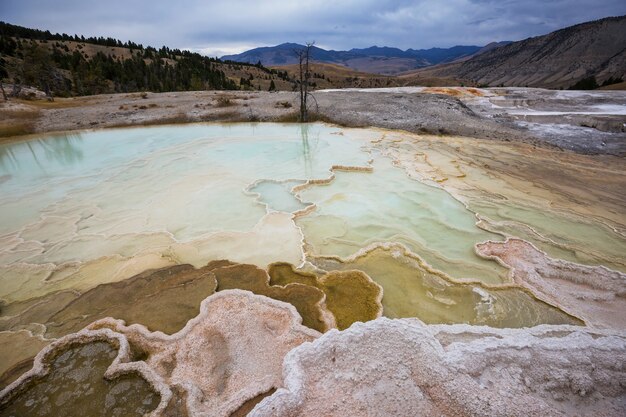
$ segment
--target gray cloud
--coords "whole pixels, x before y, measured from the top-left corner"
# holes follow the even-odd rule
[[[566,26],[603,17],[626,14],[626,3],[622,0],[339,0],[300,1],[258,0],[121,1],[46,0],[1,0],[0,19],[12,23],[56,32],[92,36],[109,36],[155,46],[165,45],[202,51],[211,55],[236,52],[253,47],[288,42],[316,41],[318,46],[334,49],[345,49],[378,45],[412,48],[447,47],[457,45],[483,45],[492,41],[517,40],[547,33]]]

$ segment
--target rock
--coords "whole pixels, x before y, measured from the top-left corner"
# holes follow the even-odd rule
[[[293,306],[241,290],[219,292],[203,301],[199,315],[188,322],[183,329],[172,335],[150,331],[145,327],[137,324],[126,326],[123,321],[107,318],[96,322],[80,332],[62,338],[47,347],[36,356],[34,368],[0,393],[0,410],[14,401],[40,378],[48,374],[50,360],[76,345],[105,341],[120,348],[104,377],[112,379],[132,371],[147,381],[160,396],[161,401],[151,415],[155,416],[178,411],[193,415],[229,416],[249,400],[282,385],[282,361],[287,352],[304,342],[317,338],[320,334],[301,325],[301,319]],[[70,383],[67,389],[74,389]]]
[[[496,329],[463,325],[427,326],[415,319],[391,320],[383,318],[363,324],[357,324],[342,332],[332,330],[313,342],[304,344],[287,354],[284,365],[285,387],[258,404],[249,416],[268,416],[318,415],[331,416],[442,415],[504,416],[562,416],[585,415],[612,416],[622,414],[626,403],[626,392],[624,388],[626,355],[626,334],[605,332],[564,325],[555,326],[545,325],[529,329]]]
[[[587,323],[598,327],[626,329],[626,318],[623,313],[626,309],[626,274],[608,269],[602,266],[585,266],[559,259],[553,259],[530,243],[520,239],[509,238],[504,242],[489,241],[476,245],[476,250],[482,256],[496,259],[510,268],[515,282],[530,289],[535,294],[583,318]]]

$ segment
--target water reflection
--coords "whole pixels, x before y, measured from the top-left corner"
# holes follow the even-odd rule
[[[64,133],[41,139],[36,139],[15,143],[0,146],[0,167],[2,171],[7,173],[14,172],[24,165],[36,165],[41,171],[45,172],[44,164],[42,164],[42,159],[48,162],[54,162],[66,166],[71,166],[83,160],[82,137],[81,133]]]
[[[300,132],[302,144],[302,153],[305,170],[306,177],[310,178],[312,175],[313,155],[317,149],[317,147],[319,140],[319,130],[316,130],[317,134],[315,135],[314,139],[310,140],[309,136],[310,130],[311,125],[307,123],[301,123],[300,126]]]

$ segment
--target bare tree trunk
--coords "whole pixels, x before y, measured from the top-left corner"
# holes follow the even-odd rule
[[[18,82],[14,81],[13,88],[12,87],[11,97],[18,97],[22,89],[21,82],[17,81]]]
[[[310,53],[311,49],[315,42],[311,43],[307,43],[305,49],[293,51],[298,58],[299,66],[299,70],[300,114],[299,121],[303,123],[308,122],[308,95],[310,94],[308,91],[310,75],[310,66],[309,68]]]
[[[304,55],[301,50],[299,57],[299,81],[300,103],[300,115],[299,119],[302,123],[306,117],[306,112],[304,86],[304,69],[303,67]]]
[[[0,79],[0,89],[1,89],[4,101],[8,101],[8,98],[3,85],[3,83]]]
[[[48,101],[54,101],[54,98],[51,90],[48,83],[44,81],[43,86],[44,84],[44,91]]]
[[[309,66],[310,50],[312,46],[312,43],[307,43],[305,51],[305,61],[304,84],[304,98],[303,96],[304,104],[304,116],[302,120],[304,123],[308,122],[308,108],[307,104],[308,94],[309,79],[310,77]]]

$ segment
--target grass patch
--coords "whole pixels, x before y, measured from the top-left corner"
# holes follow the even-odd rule
[[[181,112],[174,115],[148,121],[144,124],[174,124],[189,123],[195,121],[185,113]]]
[[[275,107],[278,108],[292,108],[293,106],[291,102],[287,101],[278,101],[280,102],[276,102]]]
[[[217,113],[211,113],[200,116],[190,116],[183,112],[178,113],[173,115],[159,118],[116,124],[107,126],[108,127],[148,126],[155,125],[181,124],[203,122],[244,122],[257,121],[254,116],[244,115],[234,110]]]
[[[24,135],[32,133],[35,131],[35,123],[39,116],[39,110],[13,109],[1,109],[0,114],[2,117],[2,121],[0,121],[0,137],[7,137]]]
[[[297,123],[299,120],[299,113],[297,112],[291,112],[279,116],[274,119],[276,122],[285,123]]]
[[[342,126],[348,126],[345,124],[337,121],[323,114],[315,112],[308,113],[308,122],[322,122],[334,124]],[[294,111],[279,116],[273,119],[273,121],[283,123],[299,123],[300,113],[295,111]]]
[[[215,106],[220,108],[225,107],[229,107],[237,105],[234,101],[235,97],[227,95],[218,95],[215,99]]]
[[[189,123],[197,121],[186,115],[186,114],[182,112],[169,116],[163,117],[156,119],[152,119],[139,121],[135,121],[123,122],[106,126],[109,127],[118,127],[141,126],[159,125],[170,124],[180,124]]]
[[[34,133],[34,122],[0,122],[0,137],[4,138],[5,137],[19,136]]]
[[[55,98],[55,101],[41,100],[10,99],[11,101],[32,106],[43,109],[49,109],[64,108],[77,107],[86,104],[80,100],[73,99],[69,98]]]
[[[229,111],[218,113],[211,113],[204,115],[200,117],[200,121],[215,122],[239,122],[248,121],[245,115],[243,115],[235,110],[231,110],[233,111]]]

